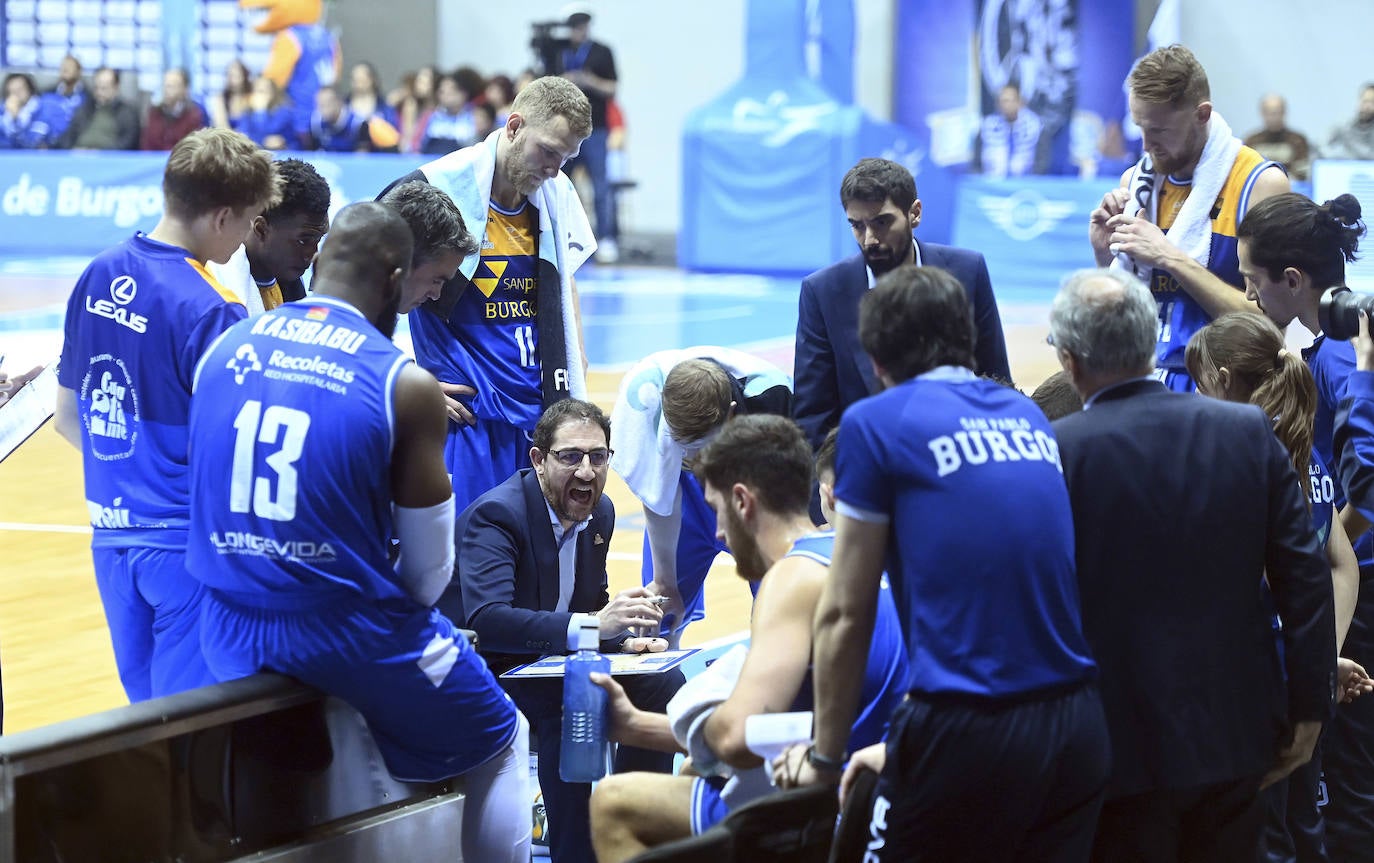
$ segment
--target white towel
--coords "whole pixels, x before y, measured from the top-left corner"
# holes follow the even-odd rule
[[[573,297],[572,275],[595,251],[596,243],[585,213],[569,178],[561,172],[557,176],[541,184],[531,197],[539,213],[539,257],[555,267],[560,277],[569,391],[573,398],[586,399],[587,393]],[[489,203],[494,176],[497,141],[506,130],[502,127],[492,132],[484,142],[453,152],[421,167],[428,181],[449,195],[457,206],[469,231],[480,240],[485,237]],[[465,258],[458,269],[465,277],[471,280],[480,262],[480,252]]]
[[[1209,263],[1211,243],[1211,211],[1229,175],[1242,144],[1219,113],[1213,110],[1208,125],[1208,138],[1198,165],[1193,173],[1191,190],[1165,236],[1176,247],[1205,267]],[[1158,224],[1158,201],[1165,178],[1154,171],[1151,156],[1143,155],[1128,177],[1127,188],[1131,196],[1126,205],[1126,212],[1147,217],[1153,223]],[[1150,269],[1141,266],[1125,253],[1117,255],[1111,265],[1112,269],[1125,269],[1148,282]]]
[[[245,247],[241,245],[228,262],[222,265],[208,261],[208,268],[223,287],[237,295],[242,301],[247,309],[248,317],[252,318],[263,313],[265,309],[260,292],[252,275],[246,255]]]
[[[733,377],[758,380],[746,386],[746,395],[752,395],[755,388],[763,389],[784,382],[790,389],[791,380],[775,366],[751,354],[716,346],[694,346],[679,350],[665,350],[647,356],[624,375],[611,418],[616,451],[612,466],[643,505],[657,515],[666,516],[671,513],[686,451],[672,436],[662,417],[662,388],[667,375],[677,363],[690,359],[710,359],[718,361]]]
[[[718,706],[726,700],[734,690],[749,649],[742,644],[731,649],[703,671],[688,680],[671,699],[665,710],[675,738],[687,751],[696,770],[703,775],[731,776],[733,768],[721,762],[706,743],[704,730],[706,721]]]

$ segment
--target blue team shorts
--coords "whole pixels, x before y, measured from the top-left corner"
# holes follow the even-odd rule
[[[96,581],[107,620],[120,679],[132,703],[215,683],[201,653],[200,615],[204,588],[185,568],[185,550],[141,547],[92,547],[92,554]]]
[[[719,823],[729,814],[729,810],[721,797],[721,792],[727,780],[720,777],[694,778],[691,794],[691,804],[690,819],[692,835],[699,835]]]
[[[266,671],[286,674],[350,704],[364,717],[392,776],[401,781],[436,781],[467,772],[500,754],[513,742],[520,718],[515,706],[467,640],[439,610],[423,608],[408,599],[380,602],[363,599],[332,600],[328,605],[288,610],[254,608],[210,589],[203,606],[202,633],[206,662],[220,681]]]

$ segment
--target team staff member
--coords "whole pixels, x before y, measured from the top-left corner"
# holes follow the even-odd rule
[[[1147,283],[1158,305],[1156,364],[1166,385],[1177,391],[1191,391],[1194,385],[1185,368],[1184,349],[1192,334],[1220,314],[1254,308],[1244,297],[1237,255],[1236,228],[1250,208],[1267,198],[1291,190],[1282,167],[1242,144],[1212,105],[1206,71],[1187,47],[1173,45],[1153,51],[1138,61],[1127,79],[1131,116],[1142,132],[1144,152],[1138,164],[1123,174],[1120,186],[1107,193],[1090,217],[1089,238],[1098,266],[1125,269]]]
[[[529,847],[527,724],[462,634],[433,606],[451,576],[454,556],[452,494],[441,464],[444,415],[441,392],[432,376],[415,366],[391,341],[399,309],[418,302],[407,279],[414,244],[403,218],[384,205],[366,201],[346,208],[336,218],[317,262],[311,300],[289,304],[231,329],[197,366],[190,421],[192,515],[186,568],[206,587],[202,633],[206,659],[217,680],[229,680],[266,670],[289,675],[351,704],[365,719],[391,774],[399,780],[432,781],[463,774],[465,794],[462,836],[463,859],[527,863]],[[392,536],[400,540],[399,564],[390,562]]]
[[[1027,397],[972,372],[974,327],[966,292],[950,275],[936,268],[907,266],[886,275],[861,303],[859,333],[886,391],[849,408],[839,428],[836,489],[837,536],[832,569],[815,616],[815,738],[812,746],[792,748],[775,762],[774,778],[785,786],[839,781],[886,560],[911,660],[910,692],[893,715],[875,799],[869,853],[877,860],[1085,860],[1090,847],[1110,758],[1105,720],[1093,679],[1097,671],[1082,631],[1074,572],[1074,529],[1054,437],[1042,412]],[[974,537],[958,527],[976,521],[997,525],[997,542]]]
[[[847,172],[840,187],[840,201],[861,253],[809,275],[802,281],[794,361],[795,398],[793,415],[815,450],[849,405],[881,389],[858,337],[859,303],[881,276],[905,264],[940,267],[950,272],[964,287],[975,323],[974,367],[978,373],[1011,381],[1002,327],[985,260],[981,253],[914,240],[913,233],[921,221],[922,207],[913,175],[901,165],[885,159],[864,158]]]
[[[92,556],[121,681],[132,702],[212,683],[201,655],[199,625],[200,585],[184,571],[189,513],[187,425],[193,370],[205,349],[219,334],[246,315],[243,304],[211,275],[206,262],[224,263],[237,251],[258,215],[279,200],[279,180],[270,155],[237,132],[210,129],[193,132],[178,143],[169,156],[163,178],[164,212],[156,227],[100,254],[85,270],[71,295],[66,312],[55,422],[58,432],[82,451],[85,494],[93,530]]]

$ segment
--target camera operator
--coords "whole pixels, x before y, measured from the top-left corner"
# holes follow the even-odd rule
[[[1320,205],[1299,194],[1287,193],[1268,198],[1252,207],[1237,229],[1239,270],[1246,283],[1246,296],[1282,329],[1296,319],[1317,338],[1302,354],[1318,386],[1313,448],[1338,480],[1334,502],[1360,559],[1361,583],[1374,576],[1374,545],[1368,532],[1374,511],[1374,426],[1347,420],[1337,429],[1337,413],[1348,408],[1347,399],[1371,387],[1362,387],[1364,375],[1355,375],[1356,355],[1351,343],[1350,313],[1359,300],[1345,292],[1333,303],[1322,298],[1331,288],[1345,285],[1345,263],[1354,260],[1364,228],[1359,201],[1347,193]],[[1367,744],[1374,736],[1374,700],[1342,706],[1323,734],[1320,752],[1329,801],[1325,808],[1326,847],[1332,860],[1374,861],[1374,849],[1366,839],[1374,833],[1374,749]],[[1374,589],[1363,589],[1341,654],[1362,665],[1374,659]]]
[[[550,74],[559,74],[576,84],[586,95],[591,105],[592,133],[582,144],[580,154],[564,167],[569,176],[578,164],[586,169],[593,188],[597,239],[597,261],[613,264],[618,258],[618,227],[614,197],[607,174],[608,131],[607,124],[607,103],[616,95],[617,77],[614,57],[610,47],[589,38],[590,11],[580,4],[573,4],[567,8],[568,38],[558,55],[558,68],[549,70]]]

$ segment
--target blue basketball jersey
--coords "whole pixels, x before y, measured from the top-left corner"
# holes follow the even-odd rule
[[[537,279],[537,210],[527,201],[517,210],[509,213],[491,203],[478,266],[446,322],[422,308],[409,313],[409,321],[416,358],[420,366],[434,373],[441,381],[471,385],[478,391],[471,404],[478,417],[500,420],[520,428],[532,429],[541,414],[543,401],[535,302]]]
[[[138,546],[175,549],[184,547],[190,506],[187,469],[187,420],[195,365],[209,344],[226,329],[246,316],[245,306],[184,249],[156,241],[141,233],[97,256],[81,275],[68,301],[64,325],[64,342],[58,374],[59,383],[75,392],[81,425],[85,494],[96,548]]]
[[[397,376],[409,359],[352,306],[332,297],[315,297],[286,305],[234,327],[210,349],[197,370],[191,413],[191,492],[193,502],[187,568],[206,585],[253,607],[288,609],[312,606],[340,597],[391,599],[406,597],[387,556],[392,532],[390,464],[394,438],[393,390]]]
[[[883,740],[888,719],[907,691],[909,674],[906,648],[888,577],[884,575],[881,581],[875,622],[860,700],[860,707],[851,731],[848,749],[850,753]],[[829,568],[832,559],[835,536],[834,531],[821,531],[798,538],[785,556],[806,558]],[[792,709],[797,711],[814,710],[814,689],[809,673]]]
[[[1355,369],[1355,358],[1353,348],[1349,342],[1330,339],[1322,335],[1313,345],[1302,352],[1316,383],[1318,397],[1314,421],[1314,448],[1323,466],[1333,476],[1334,508],[1339,511],[1346,503],[1345,484],[1352,478],[1340,474],[1340,460],[1334,449],[1334,430],[1337,413],[1348,394],[1348,382]],[[1355,548],[1362,570],[1374,564],[1374,542],[1369,531],[1362,535],[1348,537]]]
[[[942,367],[854,404],[842,416],[837,453],[837,509],[843,516],[889,524],[888,570],[906,637],[912,689],[924,693],[959,693],[998,698],[1086,681],[1096,673],[1082,629],[1075,572],[1075,549],[1071,509],[1052,428],[1034,403],[1021,394],[960,368]]]

